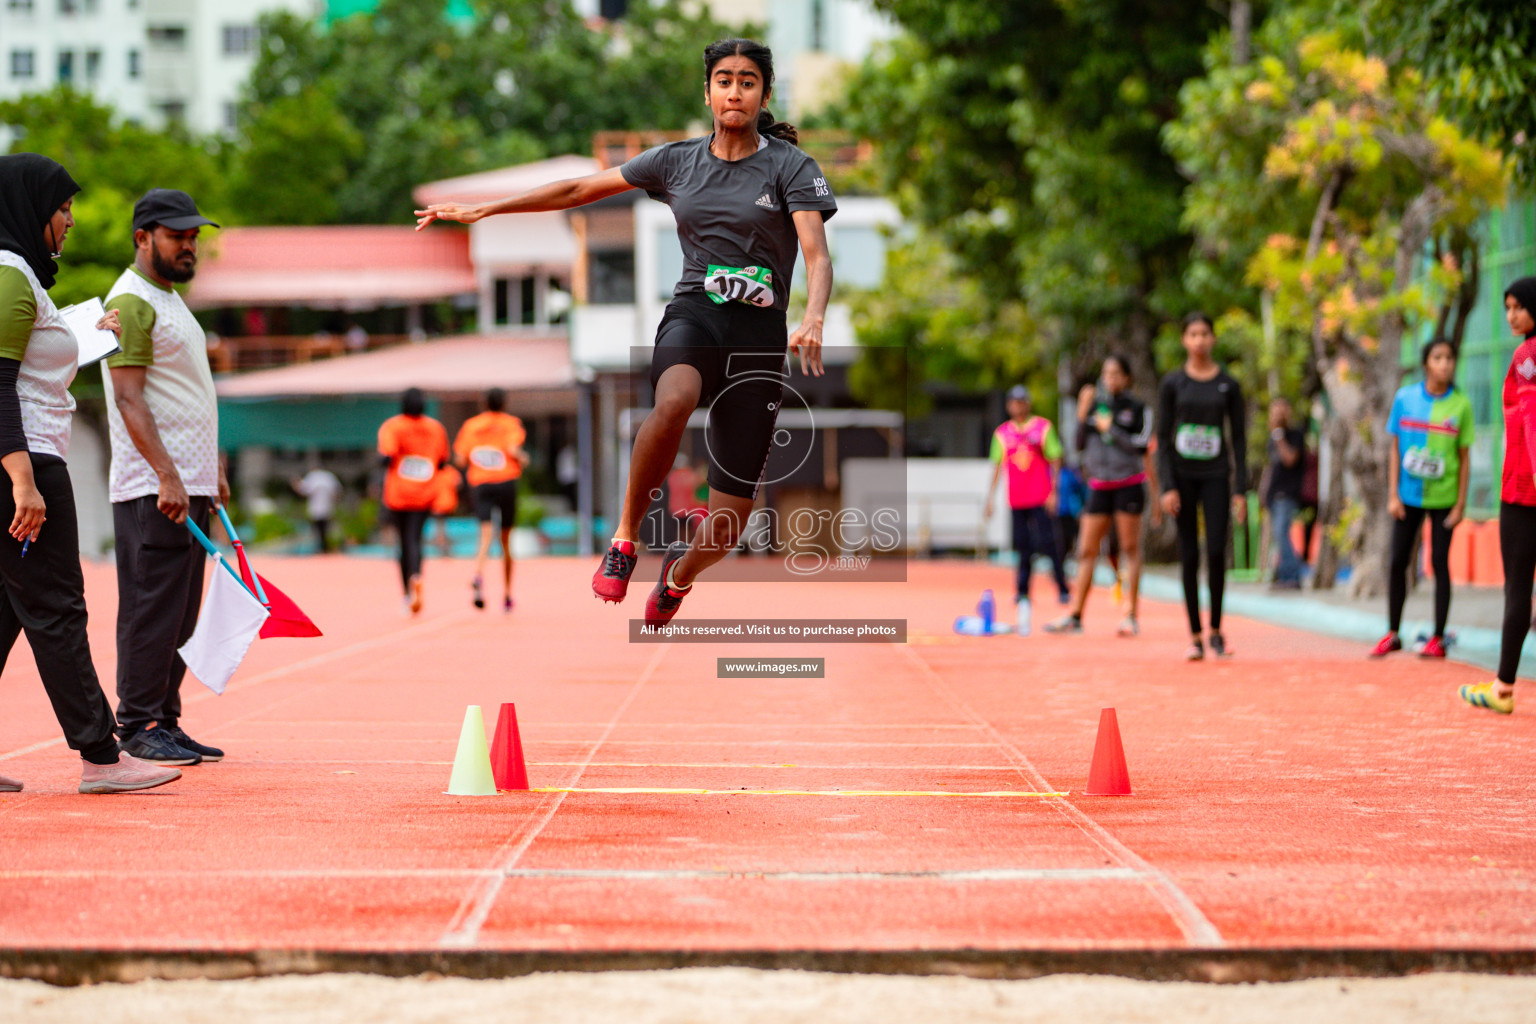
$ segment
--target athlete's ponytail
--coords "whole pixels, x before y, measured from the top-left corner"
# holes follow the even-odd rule
[[[703,54],[707,83],[717,64],[725,58],[735,56],[745,57],[757,65],[763,79],[765,99],[770,95],[774,82],[773,55],[768,47],[756,41],[743,38],[733,38],[718,41],[707,46]],[[760,112],[757,125],[759,135],[780,139],[798,145],[798,130],[791,124],[776,120],[766,106]]]
[[[798,145],[798,132],[795,126],[786,122],[777,121],[766,107],[759,114],[757,129],[759,135],[769,137],[777,138],[794,145]]]

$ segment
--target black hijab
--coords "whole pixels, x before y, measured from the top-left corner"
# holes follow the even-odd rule
[[[1536,319],[1536,276],[1526,276],[1518,279],[1509,285],[1504,292],[1505,297],[1513,296],[1522,307]]]
[[[45,236],[47,223],[64,203],[81,189],[63,167],[49,158],[35,154],[23,153],[0,156],[0,249],[13,252],[23,257],[45,289],[51,288],[55,281],[56,267]]]

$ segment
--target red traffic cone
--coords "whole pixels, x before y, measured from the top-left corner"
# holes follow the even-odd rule
[[[1102,709],[1095,749],[1084,795],[1099,796],[1130,795],[1132,791],[1126,761],[1118,727],[1116,713],[1113,708]]]
[[[513,790],[528,791],[529,783],[514,704],[501,703],[490,754],[495,785],[498,790]]]

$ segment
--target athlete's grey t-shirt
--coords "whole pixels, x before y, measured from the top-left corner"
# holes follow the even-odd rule
[[[709,153],[713,135],[654,147],[621,166],[625,181],[672,208],[684,257],[682,277],[673,294],[702,293],[770,306],[765,288],[755,288],[753,282],[771,284],[771,308],[786,310],[798,249],[798,238],[791,214],[799,210],[818,210],[826,220],[836,211],[836,202],[817,162],[794,145],[779,139],[764,137],[766,144],[741,161],[725,161]],[[759,273],[728,274],[707,288],[713,270],[717,277],[723,268]],[[771,280],[763,282],[762,269],[771,273]]]

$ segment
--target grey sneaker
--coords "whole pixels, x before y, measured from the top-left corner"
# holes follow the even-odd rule
[[[19,780],[0,775],[0,792],[20,792],[23,788],[23,783]]]
[[[135,791],[157,787],[179,779],[183,775],[179,768],[161,766],[143,761],[125,752],[121,752],[115,765],[97,765],[82,759],[82,774],[79,793],[98,794]]]
[[[197,764],[203,759],[198,753],[182,748],[167,729],[156,726],[139,730],[124,740],[121,745],[123,751],[138,759],[164,765],[183,766]]]
[[[1043,626],[1045,632],[1055,634],[1082,633],[1083,629],[1081,617],[1069,614],[1047,623]]]

